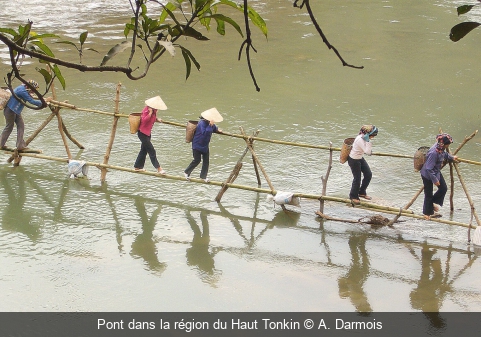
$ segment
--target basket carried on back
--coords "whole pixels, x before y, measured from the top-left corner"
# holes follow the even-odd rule
[[[198,121],[195,121],[189,120],[186,125],[186,142],[188,143],[192,142],[196,128],[198,124]]]
[[[130,129],[130,133],[133,134],[137,133],[138,129],[139,131],[141,113],[131,113],[128,118]]]
[[[343,164],[347,161],[349,155],[352,148],[352,145],[355,139],[356,138],[346,138],[342,146],[340,156],[340,163]]]
[[[0,109],[4,109],[8,102],[11,96],[11,92],[7,89],[0,88]]]
[[[414,157],[414,170],[416,171],[420,171],[426,159],[426,155],[430,147],[422,146],[415,152]]]

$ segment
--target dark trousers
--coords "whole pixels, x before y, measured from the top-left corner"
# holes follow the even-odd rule
[[[0,147],[4,147],[12,131],[15,123],[17,127],[17,134],[16,149],[22,149],[26,147],[26,143],[23,138],[25,128],[23,119],[21,114],[17,114],[7,107],[5,107],[4,112],[5,119],[6,123],[5,127],[1,135],[0,142]]]
[[[200,175],[201,180],[202,179],[206,179],[207,177],[209,166],[209,151],[208,149],[206,153],[201,152],[197,150],[193,149],[193,160],[185,170],[184,172],[188,175],[190,176],[191,173],[194,169],[201,161],[202,158],[202,167]]]
[[[368,187],[372,177],[372,173],[369,166],[364,158],[358,159],[353,159],[350,157],[348,157],[348,163],[350,167],[353,176],[353,180],[350,193],[349,195],[350,199],[359,199],[359,195],[367,195],[366,191]],[[361,182],[361,172],[363,177]]]
[[[145,164],[147,154],[148,154],[153,165],[157,170],[160,166],[156,156],[156,152],[151,141],[151,136],[148,136],[139,131],[137,133],[139,138],[141,142],[141,148],[137,158],[135,162],[134,167],[138,169],[143,169]]]
[[[437,190],[433,195],[433,187],[434,185],[432,181],[422,176],[421,175],[424,187],[424,197],[425,195],[423,206],[423,215],[433,215],[434,213],[433,203],[443,206],[444,199],[447,192],[447,185],[441,173],[439,181],[440,185]]]

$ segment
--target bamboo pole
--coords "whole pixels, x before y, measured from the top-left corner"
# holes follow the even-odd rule
[[[108,164],[108,163],[113,145],[117,128],[119,117],[114,114],[112,125],[111,132],[109,140],[104,158],[103,164]],[[118,113],[119,110],[120,94],[121,83],[118,83],[116,88],[115,109],[115,113]],[[101,171],[101,177],[100,179],[102,183],[106,180],[107,170],[107,169],[103,168]]]
[[[238,160],[233,170],[230,175],[225,182],[226,183],[233,183],[237,177],[242,167],[242,162],[249,149],[247,146],[239,159]],[[221,199],[223,195],[228,188],[225,184],[218,193],[215,199],[216,202],[220,202]],[[257,130],[254,135],[256,135],[261,131]]]
[[[326,174],[326,176],[321,176],[321,180],[323,185],[322,192],[322,196],[324,196],[326,195],[327,187],[327,183],[328,179],[332,166],[332,153],[333,155],[332,146],[332,142],[329,143],[331,148],[330,152],[328,168]],[[322,198],[320,201],[320,213],[324,213],[324,201]]]
[[[64,122],[62,120],[62,127],[65,134],[77,147],[81,149],[85,149],[85,147],[71,135],[69,131],[68,131],[66,126]]]
[[[218,132],[219,134],[235,138],[249,139],[250,138],[254,141],[266,142],[276,144],[316,149],[320,149],[336,151],[341,151],[341,148],[310,144],[276,140],[265,138],[248,136],[240,134],[235,134],[224,131]],[[49,104],[54,106],[58,106],[67,108],[78,111],[94,113],[124,118],[128,118],[129,114],[125,114],[112,112],[108,112],[92,109],[80,108],[68,103],[52,100]],[[372,152],[372,156],[381,156],[397,158],[413,159],[413,155],[398,154],[378,152]],[[162,120],[162,123],[173,126],[185,128],[186,127],[185,123],[180,123],[166,120]],[[481,166],[481,162],[477,161],[460,158],[457,161],[465,163]]]
[[[453,165],[457,173],[459,179],[467,198],[471,208],[472,213],[473,213],[476,220],[478,226],[480,226],[481,225],[480,220],[474,206],[474,204],[468,191],[466,185],[462,176],[459,170],[457,163],[453,163]]]
[[[254,169],[256,176],[258,187],[261,187],[261,181],[259,172],[257,164],[253,155],[251,156],[253,163]],[[251,137],[250,136],[249,141],[251,145],[253,149],[254,147],[253,143],[254,141],[252,137]],[[254,134],[253,132],[253,137],[257,136],[260,131],[258,129]]]
[[[113,165],[91,162],[86,162],[86,165],[97,167],[98,169],[104,168],[127,172],[172,180],[185,181],[184,177],[168,175],[162,175],[156,172],[142,171],[136,171],[131,168],[127,168]],[[424,219],[423,216],[415,215],[412,211],[399,209],[370,203],[366,203],[361,201],[360,205],[355,207],[358,208],[390,214],[397,214],[401,211],[403,216],[406,216],[418,219]],[[322,199],[329,201],[344,203],[350,206],[350,199],[301,193],[294,193],[294,196],[303,198],[317,200]],[[278,191],[263,188],[259,188],[236,184],[225,184],[230,188],[252,191],[255,192],[275,195]],[[51,160],[61,162],[68,163],[68,159],[37,154],[25,153],[27,154],[21,154],[24,156],[41,159]],[[431,219],[431,221],[460,226],[469,228],[471,225],[453,221],[438,219]],[[191,182],[221,186],[226,183],[223,182],[211,181],[207,184],[203,179],[191,178]],[[471,226],[472,229],[475,226]]]
[[[272,192],[275,190],[271,182],[264,169],[262,165],[258,159],[253,148],[252,147],[251,142],[246,136],[244,139],[250,151],[255,162],[257,162],[257,163],[263,174]],[[240,127],[241,132],[245,137],[245,133],[242,127]],[[253,139],[254,137],[250,138]]]

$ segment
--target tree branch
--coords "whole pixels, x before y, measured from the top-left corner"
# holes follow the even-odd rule
[[[334,46],[330,44],[322,30],[315,17],[313,13],[312,9],[310,5],[310,0],[302,0],[302,4],[298,5],[299,0],[295,0],[293,6],[302,9],[305,5],[308,13],[310,17],[311,21],[314,25],[317,31],[328,48],[333,50],[334,52],[341,61],[343,65],[349,67],[357,69],[362,69],[365,67],[363,66],[355,66],[347,63],[342,57],[338,51]]]

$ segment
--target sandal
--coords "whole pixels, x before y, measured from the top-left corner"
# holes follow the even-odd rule
[[[372,197],[371,197],[367,195],[359,195],[359,197],[360,197],[367,200],[372,200]]]
[[[436,213],[433,214],[429,217],[434,218],[441,218],[442,216],[442,214]]]
[[[351,204],[354,205],[360,205],[361,203],[359,199],[351,199]]]

